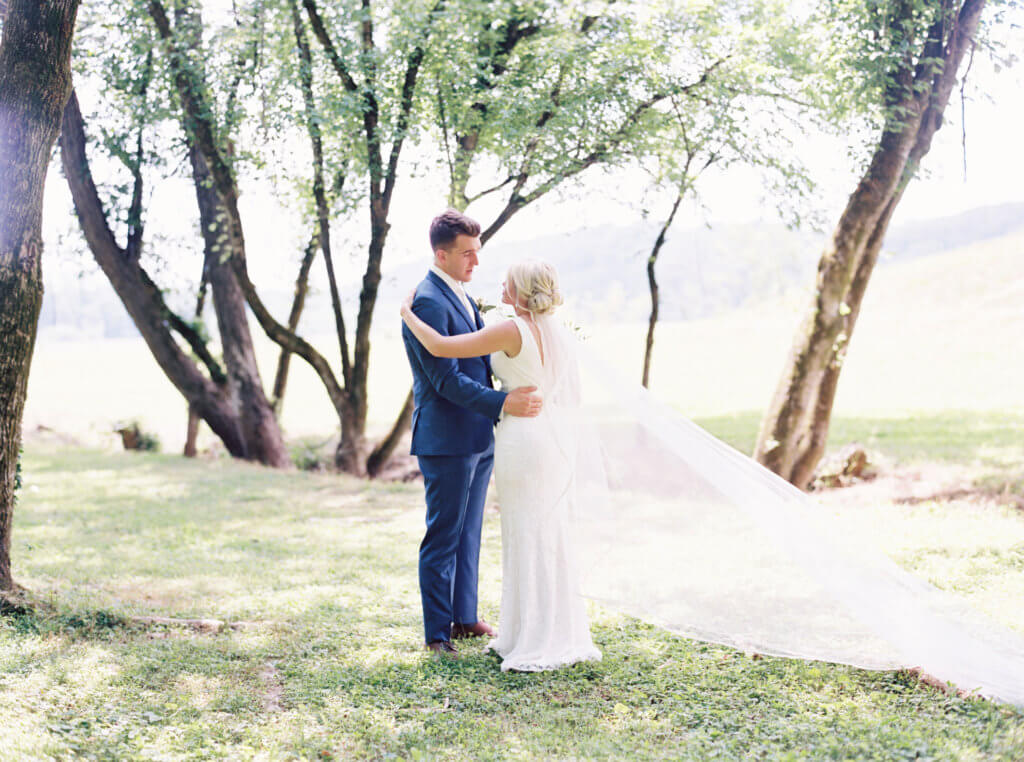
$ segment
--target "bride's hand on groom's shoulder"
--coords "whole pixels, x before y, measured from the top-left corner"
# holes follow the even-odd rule
[[[407,313],[412,311],[412,306],[416,293],[416,289],[412,289],[402,301],[400,309],[400,314],[404,317]]]

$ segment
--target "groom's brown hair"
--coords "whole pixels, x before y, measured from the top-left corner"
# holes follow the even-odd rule
[[[454,209],[450,208],[432,220],[429,231],[429,238],[432,251],[450,246],[459,234],[463,234],[471,236],[479,236],[481,232],[481,225],[471,218]]]

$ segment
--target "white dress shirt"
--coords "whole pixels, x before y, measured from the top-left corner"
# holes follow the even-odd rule
[[[466,293],[461,282],[457,281],[435,264],[431,264],[430,270],[439,276],[452,290],[459,299],[465,309],[471,325],[476,327],[475,315]]]

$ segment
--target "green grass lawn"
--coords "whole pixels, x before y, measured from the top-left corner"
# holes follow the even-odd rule
[[[17,579],[53,605],[50,613],[0,620],[0,758],[260,758],[265,759],[396,758],[949,759],[1023,759],[1024,713],[991,702],[948,697],[903,675],[774,658],[753,659],[730,649],[692,641],[594,607],[594,634],[605,660],[546,674],[504,674],[482,643],[466,646],[460,663],[434,662],[422,652],[415,556],[422,529],[422,487],[417,484],[369,484],[334,475],[278,472],[225,459],[190,461],[171,455],[112,454],[35,447],[24,453],[25,482],[16,515],[13,553]],[[896,424],[887,429],[863,422],[895,455],[945,458],[941,427],[956,425],[954,418]],[[499,517],[490,510],[484,522],[481,615],[495,623],[499,596]],[[974,585],[1021,585],[1024,540],[988,562],[988,574],[970,579]],[[967,447],[981,453],[989,446],[1019,453],[1020,416],[966,435]],[[128,615],[216,618],[247,625],[217,633],[125,623]],[[971,519],[1005,536],[1008,527],[1024,539],[1024,517],[981,511]],[[750,422],[741,418],[703,421],[711,430],[741,445],[750,438]],[[942,508],[914,509],[900,519],[924,527]],[[946,566],[929,569],[942,578]]]
[[[882,417],[837,415],[832,418],[829,430],[829,447],[856,442],[903,463],[928,461],[1008,468],[1024,463],[1024,411],[1010,411],[961,410],[963,411],[918,412]],[[752,452],[762,414],[756,410],[727,415],[699,417],[694,421],[745,454]]]

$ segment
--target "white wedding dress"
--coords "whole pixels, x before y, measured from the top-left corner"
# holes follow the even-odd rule
[[[1024,707],[1024,633],[994,621],[958,596],[908,572],[879,550],[875,541],[745,455],[724,444],[626,378],[553,315],[537,317],[540,347],[525,321],[517,319],[523,346],[516,358],[494,353],[491,367],[506,388],[536,385],[544,397],[543,413],[535,419],[503,418],[496,431],[495,472],[502,517],[504,575],[499,636],[489,645],[503,657],[502,669],[540,670],[601,656],[591,641],[583,599],[587,598],[683,635],[762,654],[843,663],[869,669],[918,668],[963,690]]]
[[[503,658],[501,670],[538,671],[553,669],[578,662],[600,660],[601,654],[591,639],[584,599],[579,590],[579,572],[571,525],[572,502],[575,497],[576,448],[571,436],[570,411],[566,406],[564,367],[557,372],[542,361],[541,348],[524,319],[515,317],[522,339],[522,348],[514,358],[500,352],[491,355],[492,370],[505,389],[536,385],[545,402],[541,414],[535,418],[505,417],[498,423],[495,434],[495,476],[501,515],[503,581],[498,636],[487,645]]]

